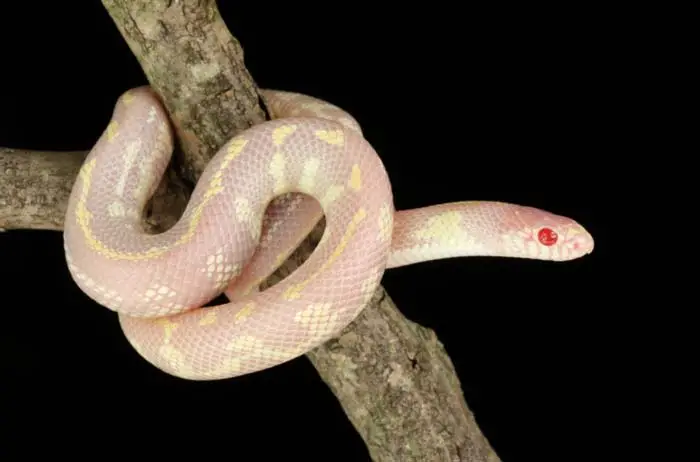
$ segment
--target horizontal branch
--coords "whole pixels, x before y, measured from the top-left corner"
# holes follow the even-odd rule
[[[0,230],[28,229],[62,231],[69,196],[81,165],[87,155],[86,151],[55,152],[51,151],[35,151],[0,147]],[[163,231],[174,225],[187,204],[190,189],[170,170],[147,206],[144,226],[147,231],[153,233]]]
[[[62,230],[66,208],[71,189],[86,154],[85,152],[52,152],[19,150],[0,147],[0,229],[23,229]]]

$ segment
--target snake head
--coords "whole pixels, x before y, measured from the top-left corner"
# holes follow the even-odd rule
[[[530,258],[555,261],[564,261],[576,259],[591,253],[594,247],[594,239],[588,231],[573,219],[530,207],[523,206],[516,209],[513,213],[516,224],[514,232],[506,233],[503,237],[511,251],[518,253],[525,258]]]

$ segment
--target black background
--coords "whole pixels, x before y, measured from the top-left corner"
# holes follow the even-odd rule
[[[259,86],[306,93],[333,102],[354,115],[381,156],[392,182],[398,210],[466,199],[499,200],[538,207],[577,219],[596,237],[595,253],[580,260],[561,264],[527,260],[474,258],[437,261],[387,271],[382,283],[407,318],[434,329],[455,363],[467,400],[481,428],[503,460],[571,460],[601,451],[602,436],[590,434],[606,409],[611,363],[605,354],[611,315],[605,300],[614,274],[609,261],[609,219],[613,211],[604,168],[616,150],[618,44],[611,40],[605,12],[567,7],[560,10],[434,2],[414,8],[348,3],[266,5],[260,2],[219,2],[225,21],[244,48],[246,64]],[[16,449],[25,455],[46,450],[62,455],[161,455],[223,456],[230,460],[367,461],[366,449],[333,396],[305,358],[238,379],[205,383],[181,381],[156,370],[129,348],[113,313],[89,301],[71,280],[64,261],[60,232],[17,231],[0,234],[0,278],[3,289],[0,343],[0,418],[6,426],[1,435],[3,451]],[[126,89],[147,83],[137,62],[99,1],[28,3],[0,7],[0,146],[44,150],[88,150],[105,127],[117,97]]]

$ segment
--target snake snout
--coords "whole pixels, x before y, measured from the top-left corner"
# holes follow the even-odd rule
[[[582,230],[573,237],[573,241],[572,245],[573,249],[581,255],[589,254],[593,251],[594,247],[594,240],[592,236],[586,231],[582,229]]]

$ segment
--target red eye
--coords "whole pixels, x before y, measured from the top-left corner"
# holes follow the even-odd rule
[[[541,244],[548,246],[554,245],[557,241],[558,237],[557,233],[553,230],[549,228],[542,228],[538,233],[538,239]]]

